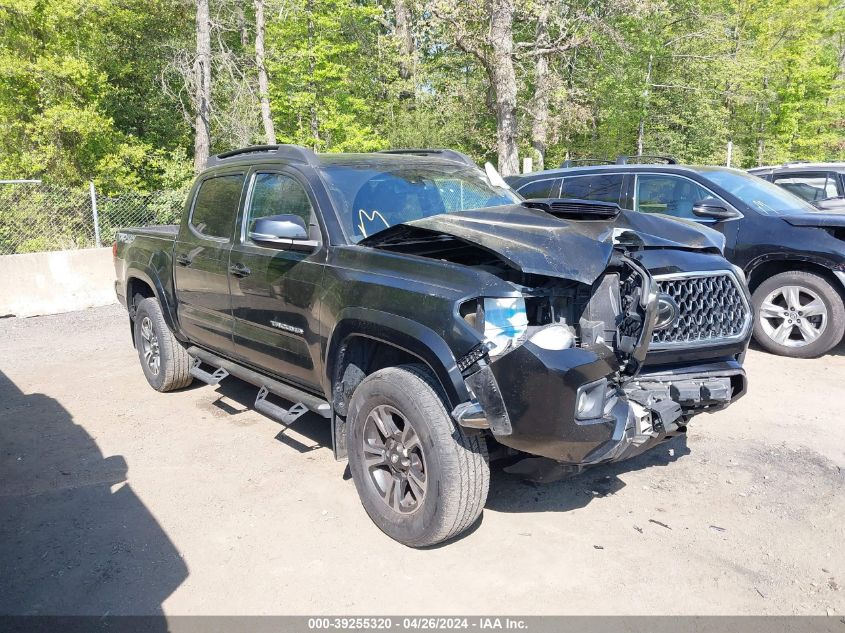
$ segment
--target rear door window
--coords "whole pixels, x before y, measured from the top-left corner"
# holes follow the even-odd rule
[[[834,174],[829,174],[824,172],[778,175],[774,176],[774,183],[807,201],[814,202],[838,196],[837,186]]]
[[[195,231],[203,236],[218,239],[231,239],[238,210],[244,179],[244,174],[233,174],[208,178],[202,182],[196,196],[190,220],[191,225]]]
[[[518,193],[526,199],[551,198],[556,198],[559,194],[561,179],[545,179],[532,181],[518,189]]]
[[[571,176],[564,178],[560,198],[580,199],[622,204],[624,174],[594,174],[593,175]]]

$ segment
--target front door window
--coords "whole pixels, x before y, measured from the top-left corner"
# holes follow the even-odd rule
[[[319,240],[320,236],[315,216],[307,194],[301,184],[291,176],[277,173],[259,173],[255,175],[246,224],[245,240],[249,242],[248,233],[253,223],[256,219],[278,215],[289,214],[300,216],[309,230],[309,239]]]
[[[690,180],[669,174],[646,174],[637,176],[634,206],[636,211],[648,213],[659,213],[675,217],[698,220],[692,209],[695,204],[705,199],[714,197],[712,193]]]

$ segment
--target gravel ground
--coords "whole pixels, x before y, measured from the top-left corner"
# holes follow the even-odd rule
[[[491,493],[480,524],[461,539],[434,549],[416,552],[387,539],[366,517],[344,465],[332,459],[328,426],[316,417],[303,418],[289,431],[250,409],[256,390],[230,377],[217,387],[195,386],[177,393],[159,394],[147,387],[131,344],[124,311],[116,306],[57,316],[0,320],[0,613],[43,614],[589,614],[845,614],[845,518],[844,347],[821,359],[805,361],[780,358],[752,350],[747,357],[750,393],[727,411],[695,419],[688,434],[630,462],[597,468],[571,480],[543,486],[528,484],[494,467]]]

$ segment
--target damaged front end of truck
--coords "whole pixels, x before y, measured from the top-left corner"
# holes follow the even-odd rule
[[[741,362],[750,336],[751,316],[749,296],[742,274],[723,259],[719,234],[690,224],[592,205],[598,216],[589,214],[590,206],[567,203],[556,212],[552,202],[432,217],[398,226],[370,238],[368,245],[469,266],[509,282],[514,291],[506,296],[486,296],[483,291],[456,304],[455,320],[478,334],[478,343],[456,361],[471,397],[451,413],[464,428],[487,430],[511,454],[528,454],[519,472],[545,482],[594,464],[628,459],[683,431],[693,416],[722,409],[745,393],[746,381]]]

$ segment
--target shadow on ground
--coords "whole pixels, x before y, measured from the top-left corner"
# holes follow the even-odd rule
[[[833,348],[828,354],[840,356],[845,356],[845,339],[840,344]]]
[[[614,494],[624,488],[625,484],[618,475],[625,473],[650,468],[665,466],[690,453],[685,434],[671,439],[634,458],[620,462],[596,466],[568,479],[552,483],[536,484],[505,472],[495,462],[491,467],[490,493],[485,509],[502,512],[564,512],[585,507],[594,499]]]
[[[504,462],[494,462],[491,466],[491,484],[486,509],[502,512],[563,512],[584,507],[594,498],[613,494],[626,486],[618,475],[646,468],[665,466],[690,453],[686,436],[682,435],[668,441],[635,458],[619,463],[597,466],[567,480],[545,484],[531,483],[519,476],[503,472]],[[288,428],[280,424],[280,430],[275,439],[301,453],[306,453],[323,448],[331,451],[331,429],[328,421],[314,414],[307,414]],[[231,377],[217,385],[214,393],[238,404],[240,408],[236,409],[222,400],[215,401],[215,406],[232,415],[237,415],[252,408],[257,390],[254,386]],[[348,468],[344,478],[349,479]]]
[[[189,570],[171,541],[127,482],[127,464],[122,456],[104,457],[94,440],[57,401],[42,394],[25,394],[0,371],[0,568],[3,578],[0,594],[0,615],[79,615],[162,614],[162,602],[186,579]]]
[[[279,425],[279,433],[275,436],[276,440],[300,453],[307,453],[323,448],[332,450],[331,428],[330,421],[314,413],[307,413],[289,426],[275,420]],[[238,415],[247,410],[253,410],[258,388],[233,376],[229,376],[215,387],[212,393],[219,397],[213,402],[214,406],[231,415]],[[280,399],[274,401],[285,408],[289,407],[292,403]],[[234,408],[221,398],[226,398],[238,404],[240,408]],[[195,380],[194,383],[203,386],[201,382]]]

